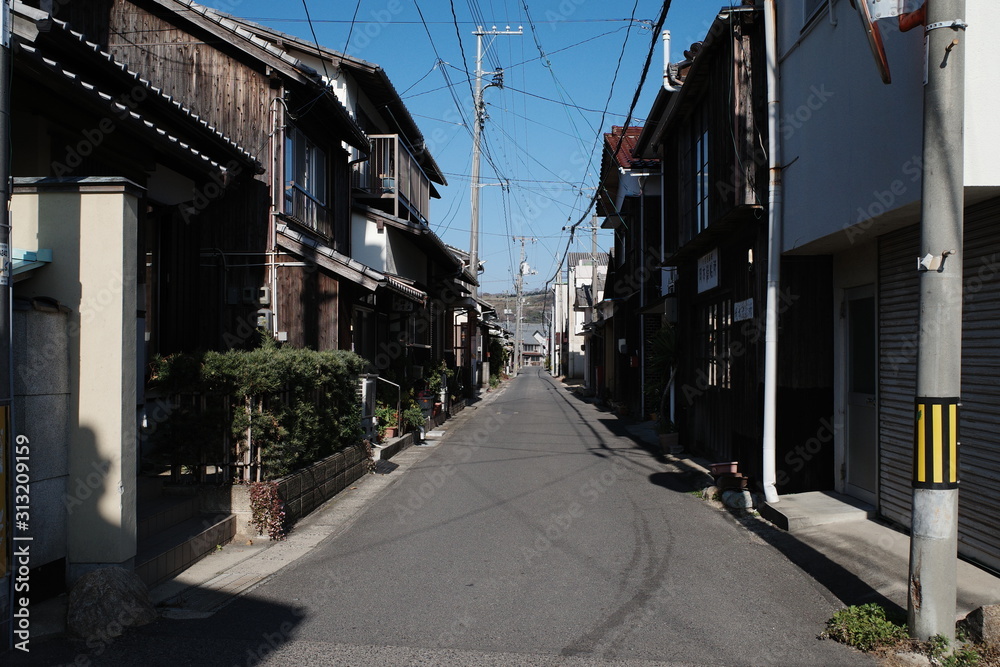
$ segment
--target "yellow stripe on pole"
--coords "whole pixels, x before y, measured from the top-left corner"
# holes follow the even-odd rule
[[[915,417],[913,482],[916,488],[955,488],[959,482],[958,469],[959,410],[960,398],[936,398],[920,397],[915,402]]]

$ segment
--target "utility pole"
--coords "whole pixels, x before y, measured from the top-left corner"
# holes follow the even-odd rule
[[[596,273],[598,248],[597,240],[598,224],[597,222],[598,218],[596,214],[592,215],[591,228],[591,260],[594,273],[592,277],[593,279],[593,283],[596,287]]]
[[[954,642],[957,582],[958,430],[962,366],[962,312],[963,284],[965,53],[963,42],[966,0],[927,0],[925,33],[928,63],[924,91],[923,157],[921,220],[919,334],[916,389],[911,539],[908,596],[908,620],[910,635],[922,641],[939,634]]]
[[[12,69],[11,38],[11,0],[2,0],[0,27],[0,200],[0,293],[0,485],[4,493],[0,510],[0,580],[6,578],[10,585],[5,595],[7,603],[0,612],[0,627],[4,627],[8,648],[13,647],[14,637],[13,609],[14,591],[11,567],[13,537],[13,527],[10,521],[13,508],[12,462],[11,413],[13,389],[11,335],[12,285],[10,203],[12,180],[10,166],[11,144],[11,104],[10,85]]]
[[[525,260],[525,242],[529,240],[533,243],[537,240],[531,237],[515,236],[513,240],[520,240],[521,245],[521,249],[518,275],[516,281],[516,313],[515,336],[515,373],[519,371],[523,362],[523,351],[522,336],[523,332],[522,323],[523,301],[523,279],[524,275],[530,273],[532,274],[536,272],[530,270]]]
[[[477,49],[475,69],[474,96],[473,146],[471,184],[470,272],[478,281],[479,259],[479,217],[481,134],[486,117],[483,99],[484,88],[482,79],[484,74],[482,68],[483,46],[482,39],[484,35],[519,35],[524,34],[520,26],[517,31],[511,31],[509,27],[501,31],[494,26],[489,30],[485,30],[480,25],[473,33],[477,39]],[[470,387],[476,388],[476,368],[477,364],[476,353],[479,348],[479,338],[477,309],[475,305],[469,315]],[[494,86],[502,88],[503,69],[490,72],[494,80],[485,87]],[[478,299],[478,286],[472,285],[472,300]]]

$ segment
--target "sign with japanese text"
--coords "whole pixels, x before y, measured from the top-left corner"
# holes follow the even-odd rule
[[[718,248],[711,251],[698,259],[697,267],[698,281],[698,294],[719,286],[719,263]]]

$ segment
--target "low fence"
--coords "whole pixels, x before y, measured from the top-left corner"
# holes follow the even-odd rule
[[[364,446],[359,443],[292,474],[277,480],[279,497],[283,500],[287,523],[292,524],[347,487],[368,472],[368,457]]]

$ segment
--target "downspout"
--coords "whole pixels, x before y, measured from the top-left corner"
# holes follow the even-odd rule
[[[670,92],[678,92],[681,84],[677,81],[671,68],[670,58],[671,42],[671,34],[669,30],[663,30],[661,34],[664,54],[663,88]]]
[[[639,359],[640,377],[640,398],[641,418],[645,419],[647,413],[646,406],[645,384],[646,380],[646,349],[645,316],[641,314],[646,305],[646,277],[640,269],[641,280],[639,285],[640,295],[639,301],[640,313],[639,321],[640,327],[639,337],[640,341]],[[638,176],[640,206],[639,239],[640,249],[645,249],[645,183],[648,176]]]
[[[780,116],[780,97],[778,85],[778,58],[776,16],[776,0],[764,0],[767,112],[768,130],[768,164],[769,174],[768,197],[768,251],[766,297],[764,394],[762,470],[765,500],[769,503],[777,503],[779,499],[776,488],[776,422],[777,410],[779,289],[780,285],[780,266],[782,246],[782,201],[781,162],[778,123]]]
[[[270,105],[270,128],[269,137],[272,203],[267,242],[267,279],[270,289],[271,328],[270,335],[276,339],[279,328],[277,264],[277,228],[278,214],[283,210],[284,198],[284,152],[286,120],[285,115],[286,110],[282,89],[279,95],[272,99]]]

